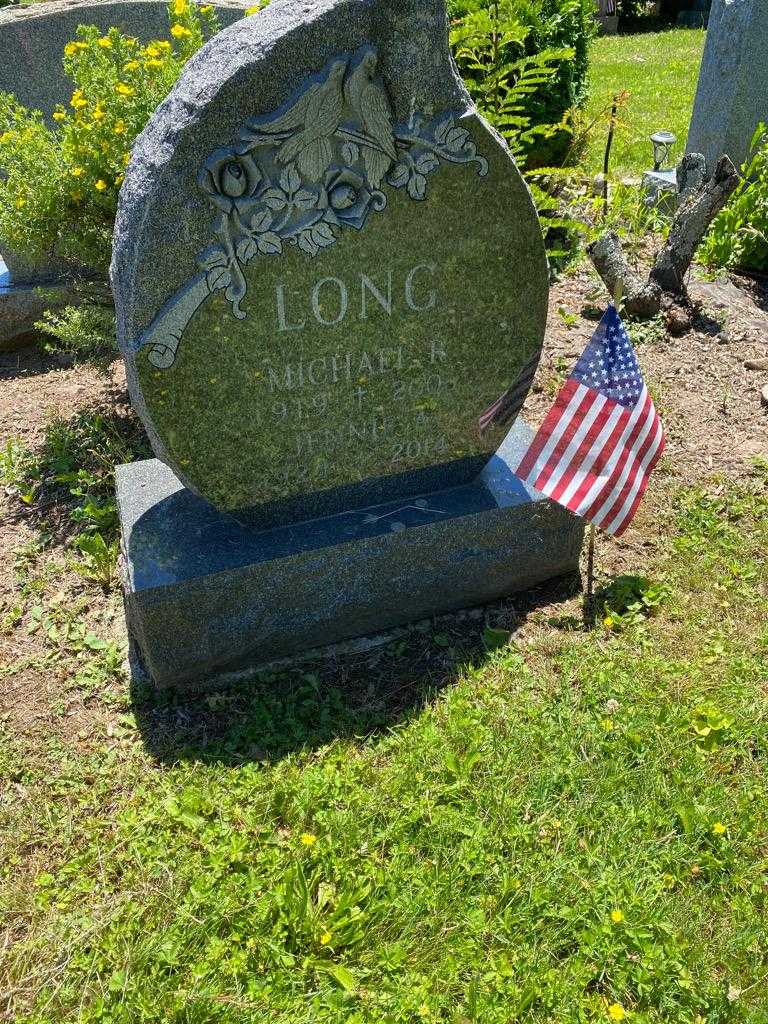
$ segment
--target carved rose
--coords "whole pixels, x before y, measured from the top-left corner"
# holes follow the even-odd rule
[[[210,156],[203,166],[199,178],[200,186],[220,209],[227,213],[231,213],[235,209],[241,210],[251,205],[264,177],[262,169],[249,153],[238,154],[229,149],[219,149]]]
[[[330,170],[326,176],[324,186],[327,199],[327,211],[324,219],[331,223],[353,227],[359,230],[364,224],[371,209],[380,210],[386,202],[384,195],[377,190],[372,190],[363,176],[348,168]]]

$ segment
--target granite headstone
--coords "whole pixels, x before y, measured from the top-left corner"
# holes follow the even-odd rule
[[[706,41],[687,144],[687,153],[703,153],[711,171],[722,154],[727,154],[738,167],[748,155],[753,134],[761,121],[768,122],[768,3],[764,0],[713,0]]]
[[[493,597],[575,567],[582,533],[574,517],[526,492],[506,466],[526,431],[482,414],[510,389],[528,390],[541,349],[547,309],[548,271],[535,208],[505,145],[475,111],[450,59],[442,0],[326,0],[312,5],[276,0],[259,17],[226,29],[197,55],[138,141],[120,198],[111,273],[131,397],[164,468],[126,469],[120,477],[129,619],[156,680],[176,683],[246,659],[258,661]],[[211,546],[190,542],[202,532]]]

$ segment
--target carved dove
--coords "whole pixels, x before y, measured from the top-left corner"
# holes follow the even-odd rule
[[[377,55],[369,50],[349,75],[344,86],[344,97],[348,105],[355,113],[365,132],[373,141],[377,148],[364,147],[363,153],[368,179],[373,187],[378,188],[385,174],[397,157],[392,128],[393,112],[384,87],[376,77]]]
[[[342,81],[347,65],[345,61],[338,61],[332,65],[326,80],[313,86],[283,117],[291,119],[294,109],[301,103],[303,117],[300,123],[304,126],[285,141],[278,151],[277,158],[284,165],[295,160],[301,173],[307,181],[315,181],[322,177],[334,157],[330,139],[338,128],[343,109]],[[274,130],[275,122],[270,125],[270,130]],[[286,122],[285,128],[293,126]]]

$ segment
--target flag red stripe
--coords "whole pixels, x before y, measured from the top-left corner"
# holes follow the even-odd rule
[[[650,475],[658,462],[665,448],[665,440],[662,427],[659,420],[659,431],[660,435],[657,446],[648,464],[645,468],[638,491],[629,509],[619,524],[612,530],[613,536],[620,536],[626,529],[632,520],[648,486]]]
[[[624,408],[608,438],[606,438],[592,465],[577,489],[567,503],[567,507],[579,514],[583,514],[579,510],[582,503],[600,477],[601,473],[617,445],[631,418],[631,411]]]
[[[652,435],[651,427],[655,413],[650,396],[646,393],[641,413],[637,418],[629,434],[622,443],[619,457],[609,474],[603,486],[594,498],[588,509],[583,512],[584,516],[600,525],[597,520],[603,517],[601,510],[612,497],[614,491],[622,481],[623,472],[633,454],[634,447],[639,440],[646,441],[648,435]],[[633,476],[634,472],[632,462],[628,467],[629,475]]]
[[[590,388],[583,396],[577,408],[571,413],[570,418],[565,423],[554,447],[548,458],[547,462],[532,485],[538,490],[544,491],[547,483],[560,462],[581,423],[595,402],[601,397],[599,393]]]
[[[606,401],[596,416],[593,422],[560,477],[554,488],[549,492],[549,496],[558,502],[572,481],[576,473],[582,471],[584,462],[590,450],[604,428],[615,405],[612,401]]]
[[[518,477],[528,482],[529,474],[534,467],[539,456],[545,447],[550,436],[580,385],[578,381],[569,379],[559,393],[554,404],[550,410],[526,453],[517,468],[511,467]]]
[[[658,418],[651,402],[644,424],[644,430],[629,449],[622,454],[623,471],[615,478],[613,490],[606,495],[599,509],[594,511],[594,520],[596,525],[608,527],[616,516],[620,514],[623,507],[632,493],[638,478],[644,471],[644,464],[652,454],[652,450],[658,441]]]

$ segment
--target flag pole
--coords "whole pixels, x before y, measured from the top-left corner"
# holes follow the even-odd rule
[[[585,607],[585,625],[589,627],[594,624],[594,611],[593,607],[594,597],[594,570],[595,536],[596,530],[594,524],[590,524],[588,545],[587,562],[587,573]]]

